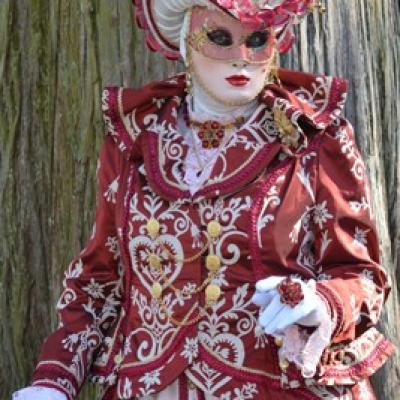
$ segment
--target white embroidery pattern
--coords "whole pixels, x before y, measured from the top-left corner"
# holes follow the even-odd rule
[[[78,384],[82,383],[86,375],[86,371],[85,366],[92,361],[93,353],[99,346],[103,339],[102,332],[110,326],[117,318],[119,310],[119,303],[121,296],[121,291],[123,275],[123,269],[120,261],[118,264],[118,280],[114,281],[110,281],[103,284],[98,282],[95,278],[91,278],[89,282],[80,289],[88,294],[87,303],[81,305],[90,322],[86,326],[83,330],[66,336],[62,341],[63,348],[74,354],[73,355],[71,365],[66,366],[70,373],[75,377]],[[66,306],[77,299],[78,295],[73,285],[68,285],[68,280],[73,280],[81,277],[84,270],[84,260],[80,258],[72,261],[66,272],[64,282],[63,282],[65,289],[58,302],[57,307],[60,317],[59,327],[63,326],[62,319],[62,312]],[[102,307],[95,307],[95,300],[101,299]],[[81,253],[83,256],[86,248]]]
[[[221,400],[244,400],[255,399],[258,392],[256,384],[247,382],[247,383],[243,385],[240,389],[236,387],[233,391],[233,395],[231,391],[223,394],[220,397]]]
[[[353,160],[353,164],[351,168],[351,172],[356,179],[362,181],[365,179],[365,167],[364,162],[353,140],[349,138],[349,133],[346,128],[338,128],[335,134],[335,139],[338,140],[341,145],[341,152],[346,155],[349,160]],[[347,128],[352,130],[352,126],[348,125]]]
[[[75,291],[67,287],[67,281],[71,279],[76,279],[82,274],[83,270],[83,264],[82,259],[79,258],[77,261],[73,260],[70,264],[64,275],[63,286],[64,290],[59,299],[57,305],[57,310],[60,311],[66,307],[72,302],[76,300],[77,298]],[[59,328],[62,324],[61,318],[59,321]]]
[[[245,354],[245,349],[241,337],[253,333],[256,339],[255,348],[264,348],[267,342],[267,336],[263,333],[256,333],[258,310],[250,311],[249,307],[252,303],[249,294],[249,285],[245,284],[237,288],[233,296],[233,306],[225,310],[223,309],[227,299],[223,298],[207,312],[205,319],[199,322],[198,328],[200,342],[213,352],[217,354],[221,359],[228,360],[236,366],[243,365]],[[204,366],[206,364],[198,363],[193,365],[193,370],[200,374],[206,383],[207,390],[214,392],[232,379],[231,378]],[[235,325],[235,334],[229,333],[234,330],[228,328],[231,324]]]
[[[281,202],[278,192],[277,185],[272,185],[265,197],[264,200],[262,209],[258,217],[257,226],[257,234],[258,246],[261,247],[263,246],[262,239],[262,230],[267,227],[269,223],[274,221],[275,217],[273,212],[269,213],[265,212],[272,207],[278,207]],[[278,178],[277,182],[283,180],[284,178],[282,175],[281,179]]]
[[[91,297],[96,299],[101,298],[105,299],[104,291],[104,287],[107,285],[102,285],[97,282],[96,282],[94,278],[90,278],[90,283],[82,288],[82,290],[88,293]]]
[[[363,196],[360,201],[349,201],[350,207],[354,212],[358,214],[362,212],[360,211],[370,210],[371,208],[370,202],[369,202],[365,196]]]
[[[312,90],[308,90],[302,87],[292,92],[302,100],[308,103],[313,106],[316,111],[312,116],[313,119],[316,119],[320,115],[326,112],[327,107],[330,105],[330,99],[332,84],[334,78],[327,76],[319,76],[321,77],[316,77],[315,81],[312,85]],[[329,116],[331,118],[337,117],[341,114],[347,95],[345,91],[341,95],[341,100],[336,103],[336,107],[332,111]],[[323,128],[325,124],[319,124],[316,126]]]
[[[154,389],[150,390],[151,386],[158,385],[162,384],[161,383],[160,378],[160,371],[165,367],[161,367],[157,369],[149,372],[146,372],[139,380],[139,382],[143,382],[145,385],[145,391],[146,392],[142,391],[141,395],[147,395],[151,393],[154,393],[155,391]]]
[[[353,245],[357,247],[363,249],[361,250],[366,250],[367,240],[367,235],[370,230],[371,229],[364,230],[357,226],[356,225],[355,230],[353,237]]]
[[[314,207],[307,207],[306,205],[306,210],[295,225],[292,231],[289,236],[293,240],[298,241],[299,232],[301,227],[304,232],[303,238],[301,244],[299,245],[299,249],[296,260],[297,264],[308,271],[313,273],[315,278],[315,255],[313,251],[313,246],[315,239],[315,235],[310,225],[312,214]]]
[[[324,224],[329,220],[327,219],[333,219],[333,215],[328,212],[327,206],[327,202],[325,199],[322,203],[318,204],[315,205],[313,217],[314,223],[318,225],[320,229],[322,229]]]
[[[180,239],[184,234],[185,239],[192,237],[192,248],[198,248],[204,244],[198,227],[189,216],[185,202],[180,200],[171,203],[165,212],[163,201],[148,187],[144,187],[144,197],[133,196],[130,206],[130,224],[135,223],[135,228],[129,230],[140,233],[129,238],[129,246],[132,258],[132,266],[135,271],[135,277],[141,281],[148,294],[133,286],[131,290],[132,305],[136,308],[141,322],[126,338],[124,352],[125,357],[134,351],[137,359],[141,361],[148,361],[157,357],[171,344],[178,329],[169,321],[164,312],[150,294],[151,284],[159,278],[159,272],[147,265],[149,251],[159,254],[163,258],[163,253],[147,235],[146,225],[149,218],[156,218],[160,224],[160,234],[158,240],[167,245],[176,254],[182,254]],[[257,324],[258,310],[251,301],[252,292],[248,284],[244,284],[231,293],[233,305],[227,307],[226,296],[206,313],[206,317],[198,323],[199,334],[198,338],[187,338],[180,355],[202,370],[208,385],[213,391],[232,379],[219,373],[215,374],[204,364],[196,363],[199,341],[221,357],[240,365],[244,362],[245,349],[242,339],[245,335],[253,334],[256,348],[264,348],[267,342],[265,333],[255,334],[255,328]],[[201,199],[198,203],[199,224],[205,227],[209,221],[217,219],[221,223],[222,231],[218,241],[211,244],[210,253],[216,254],[221,259],[221,268],[213,282],[218,284],[223,288],[228,286],[226,274],[230,266],[238,263],[241,256],[241,247],[235,242],[247,240],[247,232],[237,225],[244,212],[248,212],[252,203],[251,196],[240,198],[220,198],[216,201]],[[192,296],[165,291],[163,302],[169,314],[174,315],[178,306],[183,306]],[[163,265],[166,274],[172,281],[182,266],[177,263],[170,265],[166,261]],[[189,293],[196,286],[193,282],[187,282],[185,287]],[[235,334],[229,333],[228,326],[233,324]],[[140,335],[139,346],[135,336]],[[175,221],[172,226],[169,221]],[[245,396],[247,391],[243,389]],[[203,367],[207,370],[205,374]]]
[[[193,360],[197,358],[199,353],[198,344],[198,339],[196,338],[185,338],[186,343],[185,344],[184,349],[181,353],[182,356],[187,359],[190,364],[194,361]]]
[[[132,398],[133,392],[133,384],[131,380],[125,377],[119,386],[118,390],[118,394],[121,399],[128,399]],[[119,389],[122,387],[122,390]]]
[[[301,159],[301,167],[300,172],[297,173],[298,178],[309,194],[313,203],[315,203],[315,195],[313,190],[311,186],[310,178],[310,174],[309,170],[307,173],[307,163],[311,159],[315,157],[317,157],[317,153],[313,151],[310,152],[305,154]]]
[[[114,204],[116,203],[116,195],[118,191],[119,181],[120,176],[119,178],[119,176],[113,180],[109,185],[107,190],[104,192],[104,196],[107,202],[110,202]]]
[[[105,246],[108,247],[109,251],[113,254],[113,258],[117,261],[120,257],[120,250],[118,241],[118,237],[114,236],[109,236],[106,241]]]
[[[364,294],[364,303],[366,307],[366,312],[362,311],[360,312],[360,316],[365,318],[369,321],[368,326],[372,326],[377,323],[383,306],[384,300],[384,292],[378,292],[376,286],[374,282],[374,275],[372,271],[367,269],[364,269],[361,274],[361,284]]]

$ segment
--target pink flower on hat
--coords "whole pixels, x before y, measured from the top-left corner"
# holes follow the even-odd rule
[[[290,21],[294,22],[301,18],[306,13],[310,6],[314,4],[316,0],[233,0],[216,0],[216,2],[219,6],[228,10],[233,14],[244,24],[258,25],[262,24],[266,24],[270,26],[282,25]]]
[[[255,29],[265,26],[269,26],[281,28],[282,34],[278,41],[280,52],[286,52],[291,46],[294,40],[293,28],[316,2],[315,0],[214,0],[214,3],[227,10],[243,24]]]

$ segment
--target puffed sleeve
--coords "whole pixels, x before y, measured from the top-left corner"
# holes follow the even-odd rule
[[[74,258],[65,272],[64,289],[57,305],[59,317],[59,328],[46,339],[42,349],[38,364],[33,376],[33,385],[57,389],[65,394],[69,400],[75,399],[86,378],[94,353],[101,343],[106,330],[116,319],[120,311],[121,295],[121,267],[115,216],[116,199],[118,188],[121,154],[110,135],[105,137],[100,153],[97,174],[97,202],[93,232],[84,249]]]
[[[318,153],[318,160],[316,186],[316,203],[313,216],[315,235],[315,251],[320,279],[317,286],[320,294],[328,303],[335,323],[335,327],[332,338],[332,343],[353,340],[370,327],[377,323],[384,303],[390,291],[386,273],[380,264],[379,242],[371,205],[369,184],[363,160],[357,147],[352,126],[347,120],[341,118],[324,133]]]

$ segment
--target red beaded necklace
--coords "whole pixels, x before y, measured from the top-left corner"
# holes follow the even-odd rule
[[[185,102],[183,112],[183,116],[187,127],[193,127],[197,128],[197,135],[201,141],[203,148],[207,149],[218,148],[221,142],[225,135],[225,130],[235,128],[239,128],[244,122],[244,117],[237,117],[234,122],[223,124],[218,121],[214,120],[209,120],[202,122],[190,119],[186,103]]]

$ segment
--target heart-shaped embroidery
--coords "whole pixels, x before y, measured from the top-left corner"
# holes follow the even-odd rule
[[[129,248],[132,264],[132,268],[136,275],[140,280],[144,287],[151,293],[151,288],[154,283],[160,280],[160,273],[156,268],[150,267],[148,259],[150,254],[157,254],[162,260],[162,265],[164,273],[170,282],[174,282],[179,275],[183,266],[182,262],[171,259],[167,254],[163,247],[168,249],[170,254],[172,254],[181,258],[183,254],[182,246],[178,239],[174,236],[165,234],[166,235],[160,235],[157,242],[146,236],[140,235],[129,241]]]
[[[207,348],[224,360],[230,363],[237,365],[242,365],[244,361],[244,348],[243,343],[240,338],[232,334],[226,333],[222,333],[212,337],[202,331],[199,335],[200,340],[206,349]]]

